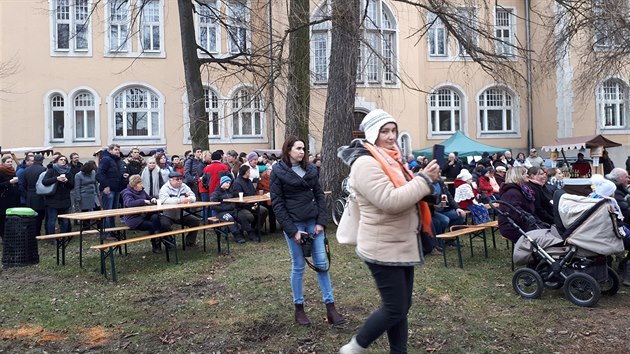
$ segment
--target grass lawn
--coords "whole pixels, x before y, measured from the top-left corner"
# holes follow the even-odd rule
[[[325,322],[325,310],[313,270],[307,269],[305,276],[305,308],[313,324],[309,328],[294,325],[290,281],[290,260],[285,240],[279,234],[263,236],[263,243],[231,244],[231,255],[217,255],[213,234],[210,239],[209,252],[205,253],[200,249],[188,249],[180,254],[181,264],[167,263],[164,256],[150,253],[150,243],[131,245],[128,256],[117,257],[119,283],[112,283],[99,273],[99,254],[91,250],[86,251],[83,270],[78,265],[78,244],[76,239],[70,244],[66,267],[56,266],[54,246],[40,243],[40,265],[5,269],[0,274],[0,352],[13,353],[95,352],[208,353],[334,353],[351,338],[363,321],[379,305],[379,297],[367,268],[355,255],[353,246],[337,245],[332,228],[329,234],[332,252],[331,275],[338,309],[349,321],[344,327],[334,328]],[[449,250],[449,267],[445,268],[441,257],[427,257],[425,267],[416,269],[414,303],[410,313],[409,352],[470,353],[626,353],[630,342],[630,287],[624,287],[613,297],[603,297],[595,308],[579,308],[565,299],[561,290],[546,289],[540,300],[525,300],[518,297],[511,287],[510,252],[499,239],[496,250],[490,247],[488,260],[484,258],[480,240],[475,240],[475,255],[472,259],[466,243],[464,250],[464,270],[457,268],[454,249]],[[384,336],[370,348],[369,353],[387,353],[387,340]],[[85,243],[96,243],[96,237]]]

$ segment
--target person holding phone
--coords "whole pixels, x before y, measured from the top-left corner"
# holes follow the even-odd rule
[[[290,135],[283,144],[281,160],[276,163],[270,175],[270,190],[273,209],[277,219],[282,227],[288,246],[292,262],[291,285],[295,310],[295,322],[300,325],[309,325],[310,321],[304,310],[303,277],[306,264],[301,245],[308,234],[312,237],[312,257],[314,266],[318,268],[317,278],[324,302],[326,307],[328,323],[337,325],[345,322],[344,318],[337,312],[328,267],[325,242],[325,228],[327,224],[328,216],[324,194],[320,184],[317,168],[312,164],[308,162],[308,157],[305,153],[305,142],[300,138]]]
[[[144,190],[142,177],[139,175],[133,175],[129,177],[129,184],[121,193],[123,200],[123,206],[126,208],[157,204],[157,199],[148,195]],[[159,213],[147,213],[143,214],[135,214],[123,216],[123,220],[126,226],[133,230],[147,231],[151,234],[159,233],[164,230],[161,226]],[[151,239],[152,249],[152,253],[161,253],[161,239]]]
[[[49,186],[56,183],[54,194],[45,196],[46,214],[47,219],[46,224],[46,233],[50,235],[55,233],[55,226],[59,215],[68,214],[71,206],[71,192],[74,187],[74,177],[71,173],[71,168],[68,164],[67,158],[63,155],[59,154],[50,164],[42,181],[42,185]],[[61,233],[70,232],[71,226],[68,219],[59,219]]]

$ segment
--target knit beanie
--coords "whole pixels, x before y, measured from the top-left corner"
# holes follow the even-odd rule
[[[227,182],[231,182],[231,178],[228,176],[222,176],[220,180],[220,184],[218,185],[222,185]]]
[[[247,161],[256,160],[257,160],[259,156],[258,155],[256,152],[253,151],[248,154],[247,155]]]
[[[616,185],[611,181],[598,174],[594,174],[591,178],[591,183],[595,188],[595,193],[601,196],[608,197],[612,197],[616,190]]]
[[[362,121],[360,125],[359,129],[365,133],[365,137],[368,142],[375,144],[378,138],[380,130],[385,124],[389,123],[393,123],[397,125],[396,121],[391,115],[384,111],[380,109],[376,109],[367,114]]]

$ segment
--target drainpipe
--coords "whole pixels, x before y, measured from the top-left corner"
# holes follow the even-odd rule
[[[269,91],[270,109],[269,120],[271,127],[271,149],[276,149],[275,134],[275,106],[274,102],[275,90],[274,65],[273,58],[273,54],[272,13],[272,9],[271,4],[272,0],[269,0],[267,5],[268,17],[268,29],[269,33],[268,37],[269,43],[269,81],[270,87]]]
[[[525,9],[526,50],[527,79],[527,113],[528,135],[527,133],[528,150],[534,147],[533,117],[532,94],[532,69],[531,46],[530,17],[530,0],[525,0]]]

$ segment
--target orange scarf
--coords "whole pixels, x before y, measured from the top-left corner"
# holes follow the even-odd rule
[[[377,147],[368,142],[364,142],[364,146],[381,165],[384,171],[396,188],[403,186],[410,180],[414,178],[413,173],[405,167],[401,162],[401,154],[397,146],[394,150]],[[433,237],[431,225],[431,214],[430,209],[427,203],[420,200],[418,205],[422,227],[422,230]]]

